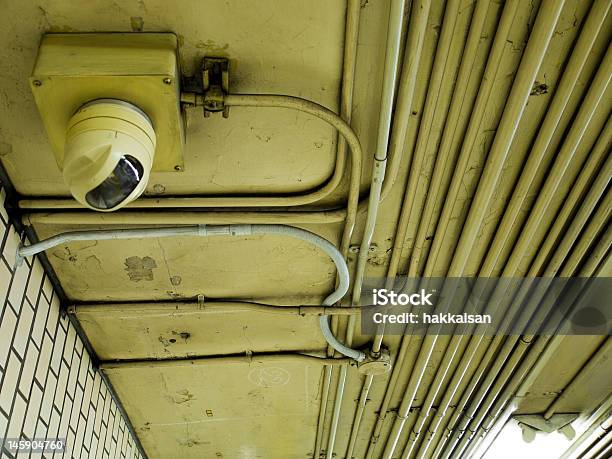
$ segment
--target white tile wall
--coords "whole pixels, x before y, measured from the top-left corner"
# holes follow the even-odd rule
[[[0,192],[0,427],[0,438],[49,439],[59,437],[67,439],[67,452],[56,454],[12,454],[0,444],[0,459],[28,457],[37,458],[69,458],[86,459],[92,458],[142,459],[133,438],[105,383],[92,365],[91,359],[72,325],[60,314],[59,301],[39,260],[30,258],[18,268],[14,267],[16,249],[20,240],[9,222],[4,206],[5,193],[3,188]]]

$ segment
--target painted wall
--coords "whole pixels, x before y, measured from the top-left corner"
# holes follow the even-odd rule
[[[0,438],[13,439],[66,439],[66,453],[37,453],[30,457],[115,458],[141,458],[127,426],[105,383],[93,366],[89,356],[74,328],[67,318],[60,315],[58,298],[39,260],[30,258],[18,268],[14,269],[16,249],[20,238],[10,224],[4,207],[5,193],[3,189],[0,193],[0,298],[2,302],[0,320]],[[7,448],[6,442],[0,454],[1,459],[15,457]]]

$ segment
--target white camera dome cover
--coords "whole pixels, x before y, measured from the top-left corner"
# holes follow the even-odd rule
[[[148,116],[137,107],[127,102],[114,99],[99,99],[86,104],[79,109],[69,121],[66,136],[63,175],[75,199],[85,206],[98,211],[113,211],[136,199],[145,189],[153,162],[156,140],[154,128]]]

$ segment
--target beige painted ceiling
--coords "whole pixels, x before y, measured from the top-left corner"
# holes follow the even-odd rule
[[[465,261],[461,276],[508,275],[509,263],[514,263],[513,275],[582,275],[598,247],[604,246],[602,265],[589,272],[609,276],[610,161],[610,39],[609,1],[565,0],[542,62],[529,75],[535,79],[523,111],[513,118],[507,102],[521,81],[516,78],[545,1],[433,0],[429,12],[405,136],[389,161],[398,167],[386,175],[391,190],[381,204],[365,276],[386,276],[390,264],[397,263],[399,274],[445,276],[457,257]],[[272,0],[90,1],[85,5],[63,0],[3,1],[0,21],[0,159],[21,200],[20,215],[40,239],[71,230],[202,223],[283,223],[305,228],[340,246],[349,178],[348,167],[338,188],[321,202],[296,209],[254,207],[240,210],[162,207],[167,197],[246,196],[285,196],[312,191],[325,184],[334,171],[338,138],[328,125],[308,115],[283,109],[232,107],[229,119],[202,116],[202,109],[188,109],[183,172],[153,172],[146,194],[126,211],[98,215],[67,204],[49,205],[46,199],[70,197],[52,153],[28,83],[43,32],[170,31],[178,35],[181,72],[193,77],[203,56],[228,56],[231,66],[230,93],[283,94],[306,98],[339,112],[347,9],[356,4],[360,14],[351,127],[363,145],[362,198],[367,198],[376,143],[389,6],[387,1]],[[77,319],[115,389],[149,458],[319,458],[315,446],[323,388],[323,367],[320,362],[240,360],[227,363],[188,358],[291,351],[323,354],[326,346],[315,315],[251,311],[243,301],[282,306],[318,305],[334,287],[335,269],[328,257],[308,244],[279,236],[260,235],[239,237],[150,239],[69,243],[46,253]],[[417,387],[415,401],[393,457],[399,457],[428,394],[438,385],[434,408],[450,393],[450,404],[443,426],[451,419],[456,405],[469,398],[468,383],[481,364],[481,381],[490,374],[487,364],[509,340],[484,338],[459,385],[452,385],[469,339],[463,339],[446,372],[439,370],[452,337],[439,337]],[[386,406],[379,414],[390,376],[375,377],[358,430],[353,458],[365,458],[377,421],[383,417],[373,457],[381,457],[402,397],[415,377],[413,370],[424,340],[415,336],[409,343]],[[607,340],[606,336],[566,337],[518,407],[522,413],[542,413]],[[588,370],[589,392],[572,387],[559,410],[579,413],[611,394],[611,367],[601,358]],[[342,401],[334,457],[345,458],[364,377],[350,366]],[[576,42],[582,36],[593,38],[583,65],[568,89],[570,98],[560,109],[554,104]],[[559,115],[535,169],[527,165],[547,118]],[[326,451],[339,372],[335,367],[322,430],[322,449]],[[496,153],[495,141],[509,146],[493,188],[485,188]],[[405,8],[405,56],[411,57],[418,47],[410,38],[416,9]],[[367,209],[362,204],[350,245],[360,245]],[[400,337],[386,336],[384,342],[395,361],[401,344]],[[584,26],[590,10],[603,11],[597,28]],[[182,359],[177,362],[116,364],[115,360]],[[360,335],[358,322],[354,346],[370,345],[372,337]],[[469,248],[457,243],[468,233],[477,235]],[[475,208],[471,203],[486,193],[486,208]],[[519,198],[521,210],[501,224]],[[352,273],[358,253],[351,249],[347,257]],[[517,188],[520,178],[535,172],[524,188]],[[510,136],[498,128],[504,123],[513,127]],[[478,31],[476,10],[485,12]],[[347,322],[342,318],[338,335],[343,337]],[[436,445],[444,432],[440,427],[433,436]],[[433,449],[410,457],[430,457]],[[564,168],[553,165],[568,157]],[[154,204],[138,209],[147,198]],[[465,49],[473,41],[473,54]]]

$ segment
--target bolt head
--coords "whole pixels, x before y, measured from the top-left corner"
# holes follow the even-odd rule
[[[163,81],[164,84],[170,85],[172,83],[172,79],[170,78],[164,78]]]
[[[153,187],[153,192],[156,194],[163,194],[165,191],[165,186],[161,184],[155,184]]]

